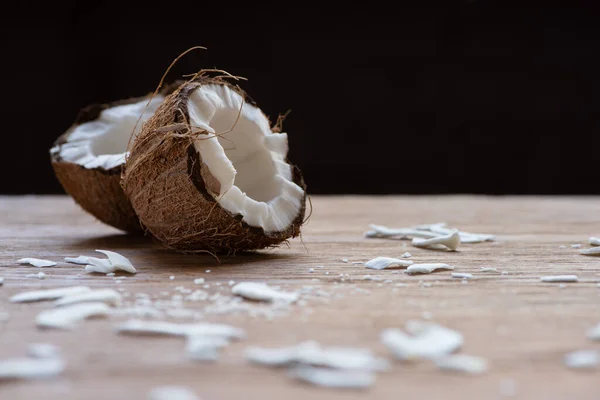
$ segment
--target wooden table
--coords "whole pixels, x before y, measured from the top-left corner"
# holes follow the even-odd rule
[[[600,399],[600,370],[588,372],[569,370],[563,364],[563,354],[576,349],[600,349],[600,343],[586,339],[586,331],[600,321],[600,259],[580,255],[570,244],[585,243],[590,235],[600,235],[600,198],[588,197],[313,197],[314,213],[304,230],[303,241],[293,240],[290,245],[256,254],[216,260],[209,256],[183,255],[166,251],[146,238],[128,237],[86,215],[68,197],[0,197],[0,275],[6,279],[0,290],[0,310],[10,313],[10,319],[0,323],[0,358],[25,355],[28,343],[41,342],[59,344],[69,365],[61,377],[47,381],[0,382],[0,399],[145,399],[150,387],[167,384],[188,385],[204,399],[367,399],[503,399],[513,391],[516,399]],[[120,336],[114,333],[114,326],[124,318],[88,320],[72,331],[38,330],[33,323],[36,313],[51,307],[51,303],[11,304],[7,298],[20,291],[80,284],[96,288],[123,288],[131,300],[138,293],[147,293],[156,299],[178,286],[194,289],[193,278],[205,278],[212,292],[229,293],[228,281],[260,280],[292,290],[310,285],[325,292],[323,297],[311,296],[305,305],[294,305],[286,315],[270,319],[242,314],[206,316],[205,320],[228,323],[246,329],[248,338],[225,349],[217,363],[205,364],[186,360],[183,341],[177,338]],[[332,390],[312,387],[289,379],[285,372],[247,364],[242,354],[247,345],[291,345],[311,338],[327,345],[369,347],[386,358],[391,354],[377,339],[382,328],[401,327],[408,319],[428,317],[465,334],[464,353],[486,357],[492,365],[487,375],[471,376],[441,372],[428,362],[409,365],[395,362],[392,371],[378,374],[377,383],[366,391]],[[498,234],[497,242],[462,245],[457,253],[416,249],[405,241],[362,238],[370,222],[400,227],[441,221],[467,231]],[[50,276],[44,280],[24,277],[40,270],[15,264],[20,257],[37,257],[60,261],[66,256],[93,255],[95,249],[112,249],[130,258],[139,271],[117,283],[110,277],[84,274],[81,266],[65,264],[43,270]],[[443,262],[456,266],[456,271],[474,274],[477,278],[465,284],[444,272],[418,276],[371,270],[341,260],[364,261],[377,256],[397,256],[409,250],[415,262]],[[577,274],[581,281],[560,286],[556,283],[540,283],[540,275]],[[506,275],[479,272],[481,267],[495,267]],[[190,302],[185,306],[202,311],[208,303]],[[383,281],[363,280],[365,274],[382,276]],[[349,274],[343,282],[339,274]]]

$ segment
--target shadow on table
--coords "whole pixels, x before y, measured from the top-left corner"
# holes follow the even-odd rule
[[[125,256],[130,257],[135,266],[143,264],[159,272],[171,271],[176,268],[202,268],[206,269],[217,268],[221,272],[226,269],[229,273],[242,268],[245,272],[251,274],[255,269],[262,268],[276,269],[279,264],[296,262],[298,258],[309,255],[303,248],[300,252],[296,251],[292,254],[283,251],[289,248],[284,242],[280,247],[253,252],[241,252],[231,256],[219,254],[215,256],[207,253],[179,253],[165,248],[148,236],[144,236],[121,234],[115,234],[77,240],[68,246],[81,254],[90,255],[97,249],[109,250],[118,252],[122,251]]]

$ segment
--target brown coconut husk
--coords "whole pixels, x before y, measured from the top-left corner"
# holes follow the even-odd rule
[[[62,160],[59,154],[51,154],[51,163],[58,179],[65,191],[86,211],[101,221],[116,228],[127,232],[141,234],[143,230],[131,205],[120,184],[122,165],[107,170],[101,167],[88,169],[80,165]],[[139,102],[150,98],[150,94],[146,96],[127,99],[104,104],[95,104],[88,106],[81,110],[73,125],[54,142],[53,147],[61,145],[67,142],[69,137],[76,127],[84,123],[92,121],[98,118],[103,110],[110,108]],[[165,87],[161,94],[167,95],[173,92],[183,81],[179,81]]]
[[[199,73],[166,98],[154,115],[146,123],[142,131],[134,141],[124,170],[122,184],[144,228],[166,247],[185,252],[201,252],[234,254],[239,251],[255,250],[278,245],[289,239],[299,235],[305,212],[305,195],[302,201],[302,207],[297,217],[287,228],[279,232],[265,232],[262,228],[252,227],[242,220],[242,215],[234,215],[220,206],[211,193],[219,193],[218,183],[193,146],[194,139],[199,139],[205,131],[193,131],[190,126],[187,104],[190,94],[203,85],[212,84],[226,85],[240,94],[248,103],[255,104],[244,91],[228,82],[229,75],[210,76],[207,71]],[[294,182],[307,191],[299,169],[292,165]]]

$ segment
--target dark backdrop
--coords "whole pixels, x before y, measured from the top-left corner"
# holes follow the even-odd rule
[[[326,4],[258,3],[157,2],[153,4],[120,1],[22,2],[4,11],[1,24],[3,93],[2,120],[1,193],[62,193],[50,167],[48,151],[55,138],[68,128],[81,106],[141,95],[154,89],[166,67],[181,52],[194,45],[205,45],[209,50],[189,54],[172,70],[171,78],[203,68],[218,67],[250,79],[243,86],[273,120],[279,112],[292,111],[283,128],[290,134],[292,160],[303,169],[311,193],[600,193],[600,185],[595,185],[599,150],[599,16],[591,6],[580,5],[508,8],[502,2],[480,1],[439,2],[443,7],[390,6],[365,2],[353,6],[349,2],[328,8]]]

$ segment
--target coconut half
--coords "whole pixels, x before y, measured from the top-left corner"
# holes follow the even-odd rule
[[[76,121],[69,130],[57,139],[50,151],[51,161],[56,175],[62,186],[82,208],[103,222],[128,232],[141,232],[142,230],[136,215],[120,185],[121,174],[127,153],[127,147],[132,133],[137,136],[145,122],[157,109],[164,99],[164,93],[155,95],[150,101],[150,96],[137,98],[106,104],[89,106],[81,111]],[[166,89],[172,91],[173,87]]]
[[[201,73],[168,96],[135,140],[124,172],[122,184],[143,226],[165,246],[183,251],[202,251],[234,253],[241,250],[253,250],[276,245],[289,238],[299,235],[304,216],[306,195],[304,182],[299,169],[287,162],[288,142],[287,134],[274,132],[268,119],[256,105],[239,87],[231,85],[222,77],[213,78]]]

